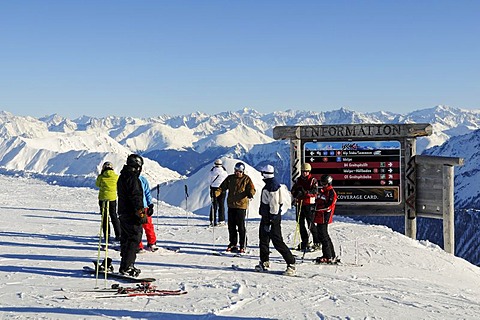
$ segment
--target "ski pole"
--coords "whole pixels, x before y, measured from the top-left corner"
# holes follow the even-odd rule
[[[185,187],[185,200],[186,204],[185,207],[186,213],[187,225],[187,227],[189,223],[188,222],[188,196],[189,198],[188,192],[188,188],[186,184],[185,183],[184,189]]]
[[[215,223],[212,223],[212,227],[213,243],[213,250],[215,251],[216,247],[215,249]],[[210,216],[214,215],[213,214],[213,209],[214,211],[213,204],[213,199],[212,202],[210,212]]]
[[[215,223],[215,210],[216,212],[214,200],[214,195],[212,195],[212,190],[210,190],[211,204],[209,216],[209,221],[211,226],[213,226]]]
[[[309,237],[310,237],[312,225],[312,223],[314,228],[315,226],[313,220],[310,223],[309,218],[308,220],[306,215],[307,225],[308,229],[307,230],[307,243],[304,248],[303,250],[302,261],[303,261],[307,250]]]
[[[248,200],[248,205],[247,205],[245,221],[244,220],[245,230],[244,242],[245,248],[245,253],[247,250],[247,224],[249,213],[250,200]]]
[[[95,287],[98,288],[99,265],[100,261],[100,255],[102,240],[102,233],[104,221],[104,203],[102,200],[100,203],[101,219],[99,235],[98,251],[97,256],[97,260],[95,278],[96,278]]]
[[[158,232],[159,218],[159,212],[158,208],[159,204],[159,196],[160,184],[157,184],[157,188],[156,186],[157,192],[156,202],[157,208],[157,218],[156,229]]]
[[[109,231],[109,201],[107,200],[103,203],[105,203],[105,208],[104,210],[106,218],[106,225],[105,244],[105,252],[104,267],[104,271],[105,279],[104,286],[106,289],[107,285],[107,275],[108,269],[107,265],[108,255],[108,251]]]
[[[295,249],[296,243],[297,234],[299,234],[300,230],[300,217],[302,205],[303,200],[301,199],[299,203],[297,203],[297,209],[296,211],[298,216],[297,217],[296,229],[295,229],[293,245],[293,249]]]

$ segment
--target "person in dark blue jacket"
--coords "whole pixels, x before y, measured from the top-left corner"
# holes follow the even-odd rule
[[[261,199],[259,212],[261,216],[261,220],[259,229],[260,251],[260,261],[259,265],[255,266],[255,270],[261,272],[267,271],[270,266],[269,259],[269,245],[271,240],[274,247],[283,257],[287,264],[287,268],[284,274],[291,276],[296,275],[295,264],[295,259],[291,252],[283,240],[281,229],[281,211],[282,203],[280,185],[274,177],[274,166],[268,165],[261,170],[265,185],[261,192]]]

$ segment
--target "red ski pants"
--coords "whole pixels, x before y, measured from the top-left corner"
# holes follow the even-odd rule
[[[156,240],[156,235],[154,230],[154,226],[152,221],[152,217],[148,215],[147,219],[147,223],[143,224],[142,226],[145,232],[148,244],[155,244],[157,239]],[[140,240],[139,247],[141,249],[143,249],[143,244]]]

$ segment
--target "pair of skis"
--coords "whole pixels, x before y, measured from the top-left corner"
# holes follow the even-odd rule
[[[146,297],[155,296],[175,296],[187,294],[187,291],[181,290],[171,290],[159,289],[155,286],[148,282],[143,282],[133,287],[124,287],[117,284],[112,285],[111,288],[90,290],[82,291],[77,292],[75,296],[64,295],[64,299],[73,299],[77,298],[96,299],[115,298],[122,297],[139,297],[148,296]]]

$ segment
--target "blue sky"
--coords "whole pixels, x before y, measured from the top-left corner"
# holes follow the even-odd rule
[[[320,111],[344,107],[361,112],[388,111],[404,113],[441,104],[468,109],[480,109],[480,1],[296,1],[244,0],[240,1],[178,0],[172,1],[152,0],[52,1],[2,0],[0,4],[0,109],[20,115],[42,116],[57,113],[72,119],[84,115],[100,117],[109,115],[143,117],[186,114],[197,111],[213,114],[248,107],[264,113],[289,109]]]

